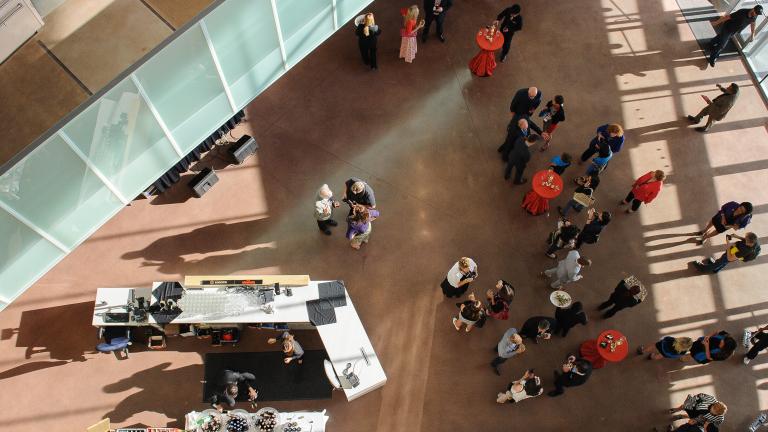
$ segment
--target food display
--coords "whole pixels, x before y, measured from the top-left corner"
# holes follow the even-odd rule
[[[256,413],[256,420],[255,424],[259,432],[272,432],[278,424],[278,412],[273,409],[263,409]]]
[[[554,176],[552,172],[549,172],[547,176],[542,179],[542,186],[549,188],[553,190],[560,190],[560,186],[555,182],[555,180]]]
[[[211,416],[206,420],[204,421],[200,427],[201,432],[220,432],[222,424],[221,419],[217,416]]]
[[[226,425],[226,430],[229,432],[247,432],[249,429],[249,425],[247,419],[243,417],[236,415],[231,415]]]
[[[291,422],[284,425],[283,426],[282,432],[302,432],[302,430],[301,426],[299,426],[298,422]]]
[[[550,294],[550,300],[555,307],[564,308],[570,306],[572,302],[572,298],[566,291],[560,290],[556,290]]]

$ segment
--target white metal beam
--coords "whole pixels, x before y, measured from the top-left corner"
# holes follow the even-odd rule
[[[289,70],[286,50],[282,34],[282,32],[277,9],[276,0],[270,0],[273,16],[274,21],[278,39],[279,46],[284,67],[285,72]]]
[[[130,75],[130,76],[140,95],[164,133],[166,137],[177,154],[181,158],[186,155],[181,150],[164,121],[146,93],[143,86],[134,73]]]
[[[200,21],[199,24],[207,44],[215,66],[229,103],[234,114],[236,114],[238,110],[225,77],[223,71],[206,25],[204,21]]]
[[[85,163],[89,170],[99,178],[104,184],[124,205],[128,205],[130,202],[117,188],[92,162],[76,145],[72,139],[61,129],[58,133],[61,139],[65,141],[72,151]]]

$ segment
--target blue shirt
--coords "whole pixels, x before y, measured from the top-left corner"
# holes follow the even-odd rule
[[[497,346],[498,355],[503,358],[510,358],[515,355],[519,345],[512,342],[510,340],[511,337],[518,332],[516,328],[509,328],[504,334],[499,342]]]
[[[625,140],[624,136],[611,137],[607,130],[609,125],[607,124],[601,126],[597,129],[597,133],[605,139],[613,152],[619,152],[624,144]]]

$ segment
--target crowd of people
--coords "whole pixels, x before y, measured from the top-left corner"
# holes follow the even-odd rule
[[[593,261],[580,253],[584,244],[595,245],[606,227],[614,218],[611,209],[596,207],[598,185],[604,180],[611,161],[619,155],[626,143],[624,128],[616,122],[599,125],[578,159],[564,151],[548,159],[547,169],[562,177],[575,162],[585,170],[573,178],[574,190],[565,195],[568,200],[557,207],[559,218],[547,241],[546,257],[557,261],[556,265],[540,272],[552,290],[563,290],[589,273]],[[544,99],[542,90],[534,85],[514,91],[509,110],[511,115],[504,140],[497,150],[504,164],[503,177],[517,185],[526,184],[525,172],[536,145],[541,153],[552,149],[554,133],[565,120],[565,96],[557,93],[536,113]],[[499,279],[493,288],[487,290],[484,301],[470,289],[479,276],[477,263],[469,257],[462,257],[453,264],[440,285],[445,297],[459,299],[451,322],[457,332],[470,333],[476,328],[482,328],[488,319],[507,320],[516,289],[508,282]],[[501,375],[500,367],[508,360],[526,353],[526,344],[537,344],[551,340],[555,334],[565,338],[572,327],[589,322],[581,301],[571,301],[567,306],[556,307],[552,316],[532,316],[519,327],[509,327],[493,347],[494,357],[489,364],[495,374]],[[636,353],[650,360],[673,359],[701,364],[722,361],[732,357],[737,348],[736,340],[725,329],[702,337],[664,336],[655,343],[637,346]],[[416,4],[402,10],[400,57],[410,64],[415,59],[419,31],[422,43],[427,41],[431,24],[435,22],[438,40],[445,43],[445,19],[453,4],[452,0],[424,0],[423,13]],[[724,421],[727,407],[713,396],[704,393],[688,396],[681,405],[670,409],[671,421],[670,430],[708,432],[717,430]],[[370,238],[371,221],[378,217],[372,188],[362,180],[353,178],[346,182],[344,200],[349,206],[347,237],[356,250]],[[750,224],[753,208],[750,202],[726,202],[691,241],[701,246],[720,233],[745,229]],[[696,261],[694,266],[702,272],[717,273],[734,261],[748,262],[760,255],[758,235],[748,231],[743,236],[727,234],[725,251],[719,258]],[[605,301],[595,306],[602,319],[610,319],[620,311],[642,305],[649,292],[635,275],[624,275]],[[617,203],[629,215],[652,203],[662,193],[667,176],[664,170],[650,168],[632,183],[626,196]],[[727,14],[712,23],[720,32],[711,42],[709,63],[712,67],[730,37],[751,25],[754,36],[756,16],[763,13],[761,5]],[[695,129],[701,132],[709,131],[714,122],[722,120],[734,105],[739,94],[739,85],[732,83],[726,87],[717,84],[720,94],[713,99],[703,96],[706,106],[696,115],[685,116],[690,123],[698,124],[706,117],[706,124]],[[581,386],[588,381],[594,368],[588,359],[569,352],[560,368],[554,371],[552,397],[563,395],[565,388]],[[515,403],[544,394],[544,382],[534,369],[527,369],[520,378],[509,383],[505,390],[497,394],[497,403]],[[508,57],[513,36],[524,27],[521,6],[516,4],[501,10],[494,23],[505,39],[498,59],[502,62]],[[376,70],[376,39],[381,32],[374,22],[373,13],[360,15],[355,24],[364,63]],[[336,223],[332,218],[333,209],[339,206],[326,184],[318,192],[315,212],[319,229],[328,236]],[[746,365],[768,346],[768,324],[753,333],[745,332],[743,343],[746,352],[742,360]],[[586,217],[581,225],[577,218],[586,209]],[[557,253],[568,250],[560,261]]]

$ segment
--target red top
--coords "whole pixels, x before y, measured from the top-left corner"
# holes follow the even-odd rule
[[[546,199],[551,199],[557,197],[562,192],[563,186],[563,180],[558,174],[550,170],[542,170],[535,174],[532,179],[532,188],[538,195]],[[542,184],[546,182],[550,174],[552,176],[551,185]]]
[[[660,191],[663,185],[663,181],[654,180],[654,171],[650,171],[636,180],[633,185],[632,192],[635,198],[647,204],[654,200]]]
[[[616,330],[606,330],[601,333],[596,340],[597,344],[597,350],[600,356],[606,360],[612,362],[618,362],[622,360],[627,356],[629,349],[629,343],[626,337],[620,332]],[[613,351],[611,351],[611,342],[615,342],[615,346]],[[613,339],[608,339],[606,335],[611,335]],[[601,346],[604,341],[607,345],[605,347]],[[618,344],[621,339],[621,345]]]
[[[414,29],[416,28],[416,21],[412,19],[408,20],[406,20],[404,28],[401,28],[401,36],[404,37],[414,37],[415,35]]]
[[[487,30],[483,28],[484,29],[480,29],[476,35],[476,41],[478,45],[482,50],[491,51],[495,51],[501,48],[503,44],[503,36],[500,31],[497,31],[491,42],[485,37]]]

